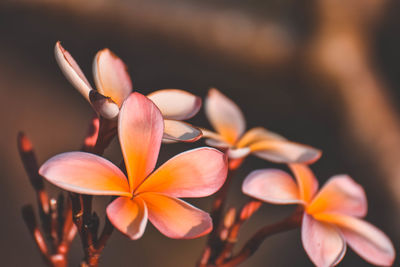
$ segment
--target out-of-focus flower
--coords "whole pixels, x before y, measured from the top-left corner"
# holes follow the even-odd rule
[[[228,98],[216,89],[211,88],[205,102],[205,108],[206,114],[211,124],[217,132],[217,133],[203,129],[203,136],[209,140],[205,141],[211,146],[223,149],[228,149],[228,156],[232,159],[240,160],[251,153],[263,159],[279,163],[311,163],[320,158],[321,154],[320,150],[304,145],[288,141],[284,137],[260,127],[251,129],[245,133],[246,125],[244,117],[240,109],[232,100]]]
[[[93,64],[93,73],[97,91],[93,89],[76,62],[70,54],[62,47],[60,41],[55,44],[55,56],[60,67],[64,74],[76,89],[80,92],[99,114],[108,119],[112,119],[118,117],[119,109],[126,98],[132,91],[132,83],[126,67],[123,61],[108,49],[101,50],[96,54]],[[148,96],[157,106],[161,111],[165,120],[164,124],[165,130],[164,140],[191,142],[198,140],[202,135],[201,131],[197,128],[189,124],[182,121],[193,117],[199,110],[201,106],[201,98],[183,90],[175,89],[162,89],[154,92]]]
[[[249,174],[243,183],[242,190],[245,194],[266,202],[276,204],[299,204],[304,206],[304,213],[302,221],[302,243],[308,255],[315,265],[324,267],[336,265],[344,256],[346,249],[346,243],[358,254],[371,264],[388,266],[392,265],[395,258],[395,250],[390,240],[381,230],[361,219],[367,212],[367,200],[363,188],[347,175],[334,175],[318,192],[318,183],[312,172],[306,165],[296,164],[291,164],[290,167],[296,178],[297,184],[290,175],[283,171],[274,169],[257,170]]]
[[[66,190],[82,194],[99,195],[113,195],[120,196],[107,206],[107,215],[114,226],[133,240],[142,237],[148,218],[158,230],[165,235],[172,238],[193,238],[209,233],[212,228],[212,221],[208,214],[177,198],[186,197],[202,197],[210,195],[217,191],[222,185],[226,178],[227,172],[227,160],[224,154],[213,148],[199,148],[182,153],[172,158],[154,171],[161,143],[164,128],[162,115],[158,108],[146,97],[138,93],[132,93],[125,101],[121,109],[118,122],[119,138],[127,172],[127,176],[116,166],[107,160],[96,155],[82,152],[71,152],[60,154],[51,158],[43,164],[39,171],[48,181]]]

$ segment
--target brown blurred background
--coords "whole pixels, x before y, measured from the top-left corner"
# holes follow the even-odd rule
[[[40,162],[57,153],[79,149],[91,115],[91,108],[62,75],[53,57],[53,45],[60,39],[78,62],[90,80],[92,58],[99,49],[108,47],[127,63],[136,89],[144,94],[162,88],[186,89],[204,98],[209,87],[217,87],[240,105],[248,121],[248,127],[263,126],[294,140],[315,146],[324,151],[323,158],[312,166],[321,184],[334,174],[347,173],[364,186],[369,200],[368,220],[386,232],[393,240],[398,254],[400,243],[400,128],[399,124],[400,78],[400,36],[399,1],[379,0],[320,1],[304,0],[221,0],[217,1],[181,0],[102,0],[90,1],[68,0],[0,0],[0,92],[3,97],[0,109],[2,128],[0,159],[1,178],[0,197],[0,244],[1,266],[42,266],[41,258],[21,218],[20,209],[23,204],[34,203],[34,195],[19,159],[16,147],[16,135],[19,130],[25,131],[34,143]],[[182,241],[167,239],[150,226],[140,241],[131,241],[115,231],[104,251],[100,266],[195,266],[206,238]],[[312,266],[301,245],[300,232],[296,230],[267,239],[257,253],[241,266]],[[285,216],[293,208],[265,205],[245,227],[241,237],[243,241],[261,226]],[[236,176],[231,193],[232,203],[241,204],[246,198],[240,195],[240,185],[245,175],[256,168],[281,167],[250,157]],[[180,151],[200,145],[190,145],[175,144],[162,147],[160,163]],[[340,266],[370,266],[349,249]],[[77,266],[82,256],[78,237],[70,254],[70,266]],[[116,162],[121,158],[116,141],[105,155]],[[191,122],[209,127],[202,110]],[[191,202],[206,210],[210,208],[211,198]],[[108,199],[97,198],[100,204]]]

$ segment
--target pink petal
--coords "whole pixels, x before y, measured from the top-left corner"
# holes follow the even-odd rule
[[[232,159],[239,159],[244,157],[250,154],[250,148],[246,147],[242,147],[244,148],[233,149],[229,149],[227,153],[229,158]]]
[[[201,98],[183,90],[175,89],[164,89],[153,92],[147,96],[156,104],[162,113],[165,119],[180,120],[185,120],[190,118],[197,114],[201,106]]]
[[[144,192],[158,192],[173,197],[201,197],[208,196],[214,193],[221,187],[225,180],[227,175],[227,160],[224,154],[215,149],[209,148],[199,148],[181,153],[169,160],[152,173],[149,178],[144,181],[142,185],[138,188],[137,193]]]
[[[311,170],[307,165],[299,164],[290,164],[289,166],[292,172],[293,172],[297,182],[298,188],[299,186],[300,197],[304,202],[309,203],[310,203],[316,193],[318,189],[318,181]]]
[[[114,102],[120,107],[125,99],[127,98],[132,91],[132,83],[129,75],[127,71],[127,68],[123,61],[108,49],[103,49],[97,53],[94,59],[93,66],[93,73],[97,89],[100,93],[108,97],[111,97]]]
[[[163,138],[167,140],[175,141],[188,142],[192,142],[196,141],[202,137],[202,133],[200,129],[189,124],[181,121],[171,120],[164,120],[164,134]]]
[[[291,176],[285,172],[277,169],[263,169],[251,172],[245,179],[242,186],[242,192],[254,198],[259,199],[266,202],[276,204],[290,204],[303,203],[300,199],[298,187]]]
[[[119,138],[124,158],[129,180],[130,189],[133,190],[147,177],[154,168],[156,163],[160,147],[164,128],[163,118],[161,113],[151,100],[141,94],[134,92],[127,98],[122,106],[119,117],[118,126]]]
[[[93,107],[97,113],[107,119],[114,119],[118,114],[119,110],[117,105],[112,101],[110,101],[104,97],[92,88],[81,70],[75,61],[69,53],[61,46],[60,42],[57,42],[55,46],[55,53],[56,59],[61,69],[66,77],[73,85],[86,99]]]
[[[276,140],[265,140],[254,143],[249,146],[255,155],[263,159],[278,163],[305,163],[309,164],[314,162],[321,157],[321,151],[312,147],[288,141]]]
[[[245,120],[243,115],[241,111],[237,105],[231,100],[221,93],[216,89],[211,89],[206,99],[205,108],[206,114],[210,122],[214,128],[223,138],[227,143],[234,144],[243,133],[245,129]]]
[[[126,178],[122,171],[112,163],[105,159],[96,155],[84,152],[67,152],[55,156],[46,161],[40,168],[39,173],[50,182],[59,187],[65,190],[81,194],[96,195],[110,195],[131,196]]]
[[[306,252],[314,264],[319,267],[326,267],[333,266],[340,262],[344,255],[346,251],[346,245],[340,232],[336,227],[330,224],[317,221],[309,215],[305,213],[303,217],[302,227],[301,231],[302,239],[303,246]]]
[[[391,241],[382,231],[369,223],[357,218],[345,215],[331,214],[316,214],[316,218],[336,224],[340,229],[344,237],[351,248],[364,259],[370,263],[381,266],[392,266],[395,258],[395,250]]]
[[[140,195],[147,205],[149,214],[149,219],[156,228],[163,234],[170,238],[185,239],[190,239],[199,237],[208,234],[212,229],[212,222],[208,213],[202,211],[179,199],[160,194],[152,193],[144,193]]]
[[[237,144],[237,147],[242,147],[249,146],[249,145],[260,141],[271,140],[282,140],[280,141],[286,140],[285,138],[273,132],[269,131],[262,127],[255,127],[257,128],[253,128],[248,131],[242,136]]]
[[[135,197],[132,199],[124,197],[119,197],[107,206],[106,212],[109,219],[114,226],[116,228],[121,232],[133,240],[141,238],[143,234],[147,224],[148,218],[148,213],[147,208],[143,200],[139,197]]]
[[[55,56],[59,66],[66,77],[71,83],[86,99],[86,100],[90,102],[89,95],[90,91],[93,89],[78,65],[69,52],[64,49],[61,45],[60,41],[58,41],[55,46]]]
[[[323,213],[340,213],[355,216],[364,217],[367,213],[367,200],[363,188],[347,175],[338,175],[331,178],[321,189],[307,208],[307,212],[310,214]]]

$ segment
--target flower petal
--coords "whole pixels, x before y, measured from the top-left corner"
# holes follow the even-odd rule
[[[212,229],[212,221],[208,213],[198,209],[181,200],[161,194],[151,193],[144,193],[140,195],[147,205],[149,214],[149,219],[156,228],[163,234],[171,238],[187,239],[196,238],[208,234]]]
[[[55,46],[55,56],[58,64],[62,71],[66,77],[77,90],[85,97],[88,102],[90,102],[89,95],[90,91],[93,89],[85,76],[78,65],[69,52],[64,49],[61,45],[60,41],[58,41]]]
[[[209,93],[206,99],[205,108],[206,114],[210,122],[214,128],[223,138],[227,143],[234,144],[243,133],[245,129],[245,120],[243,115],[241,111],[237,105],[231,100],[224,95],[216,89],[210,89]]]
[[[164,120],[164,134],[163,138],[167,140],[175,141],[188,142],[192,142],[196,141],[202,137],[202,133],[200,129],[189,124],[181,121],[173,120]]]
[[[124,197],[119,197],[107,206],[106,212],[109,219],[114,226],[116,228],[121,232],[129,237],[130,239],[135,240],[141,238],[143,234],[147,224],[148,218],[148,213],[147,208],[143,200],[139,197],[135,197],[132,199]]]
[[[144,192],[157,192],[174,197],[203,197],[208,196],[214,193],[221,187],[225,180],[227,175],[227,160],[224,154],[215,149],[203,147],[191,150],[181,153],[172,158],[162,165],[145,180],[142,185],[138,188],[137,193]]]
[[[346,251],[346,244],[339,230],[333,225],[317,221],[311,216],[305,213],[303,217],[301,233],[303,246],[306,252],[314,264],[319,267],[327,267],[336,265],[343,257]]]
[[[242,188],[243,193],[255,198],[269,203],[278,204],[289,204],[302,203],[299,194],[299,190],[295,182],[291,176],[285,172],[277,169],[264,169],[251,172],[245,179],[243,183]]]
[[[321,155],[321,151],[312,147],[288,141],[276,140],[265,140],[254,143],[249,146],[253,153],[257,156],[263,159],[278,163],[305,163],[309,164],[314,162],[319,159]]]
[[[81,194],[98,195],[108,195],[131,196],[126,177],[119,168],[109,161],[99,156],[84,152],[67,152],[55,156],[46,161],[41,167],[39,171],[40,175],[44,176],[48,181],[65,190]]]
[[[228,150],[228,157],[231,159],[239,159],[244,157],[250,154],[250,148],[246,147],[242,147],[244,148],[232,149],[232,148]]]
[[[61,69],[66,77],[73,85],[86,99],[92,106],[96,112],[102,116],[107,119],[114,119],[118,114],[119,109],[117,105],[112,101],[111,101],[100,94],[91,87],[88,81],[76,62],[68,52],[61,46],[60,42],[57,42],[55,46],[55,53],[56,59]]]
[[[201,105],[201,98],[190,93],[186,91],[177,89],[164,89],[153,92],[147,96],[156,104],[156,106],[159,108],[165,119],[181,120],[185,120],[190,118],[197,114],[200,109]]]
[[[125,99],[127,98],[132,91],[132,83],[129,75],[127,71],[127,68],[123,61],[112,52],[108,49],[103,49],[97,53],[94,59],[93,66],[93,73],[96,86],[98,91],[102,94],[108,97],[111,97],[114,102],[120,107]]]
[[[242,147],[249,146],[249,145],[260,141],[271,140],[287,140],[282,136],[273,132],[269,131],[262,127],[257,127],[251,129],[244,134],[240,139],[237,144],[237,147]]]
[[[340,229],[344,237],[351,248],[365,260],[375,265],[384,266],[391,266],[395,258],[395,250],[391,241],[382,231],[366,221],[347,215],[322,213],[320,214],[315,214],[314,217],[319,220],[329,222],[337,225]]]
[[[307,208],[307,213],[311,214],[322,213],[340,213],[354,216],[363,217],[367,214],[367,201],[365,193],[362,187],[353,180],[353,179],[346,175],[338,175],[331,178],[321,189]]]
[[[154,168],[157,160],[162,138],[164,126],[163,119],[161,113],[152,101],[143,95],[135,92],[127,98],[122,106],[119,117],[118,126],[119,138],[124,158],[129,180],[130,189],[133,190],[147,177]]]
[[[298,188],[299,186],[300,197],[304,202],[309,203],[310,203],[318,189],[318,181],[311,170],[307,165],[299,164],[290,164],[289,166],[292,172],[293,172],[297,182]]]

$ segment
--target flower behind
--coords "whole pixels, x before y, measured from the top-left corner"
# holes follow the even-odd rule
[[[300,204],[305,208],[302,223],[302,240],[304,248],[315,265],[323,267],[336,265],[343,257],[346,251],[346,243],[358,254],[367,261],[373,264],[388,266],[392,265],[395,258],[395,250],[390,240],[381,230],[361,219],[367,212],[367,200],[363,188],[347,175],[335,175],[318,191],[318,183],[310,169],[305,165],[291,163],[290,167],[295,175],[296,183],[289,174],[281,170],[271,169],[258,170],[249,174],[243,183],[242,190],[245,194],[269,203],[278,204]]]

